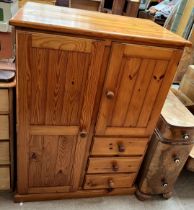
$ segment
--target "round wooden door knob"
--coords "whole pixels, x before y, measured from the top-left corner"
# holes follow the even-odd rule
[[[113,191],[114,187],[114,183],[112,179],[108,179],[108,190],[109,192]]]
[[[163,183],[162,185],[165,189],[168,185],[168,183]]]
[[[114,92],[110,91],[107,91],[106,96],[108,99],[113,99],[114,97]]]
[[[119,167],[117,162],[115,161],[113,161],[112,166],[112,170],[115,172],[119,170]]]
[[[178,164],[180,163],[180,159],[179,158],[175,158],[174,161],[177,165]]]
[[[189,134],[184,134],[183,137],[184,140],[188,140],[190,138]]]
[[[80,132],[80,136],[81,138],[85,138],[87,135],[87,134],[86,130],[83,130]]]

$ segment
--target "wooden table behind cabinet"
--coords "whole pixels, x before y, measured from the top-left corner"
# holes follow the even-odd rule
[[[184,47],[190,43],[150,21],[127,18],[111,15],[79,10],[32,3],[27,3],[10,22],[16,27],[17,47],[17,94],[18,116],[17,120],[18,128],[18,173],[16,201],[55,199],[67,197],[81,197],[120,194],[129,194],[135,191],[134,183],[147,147],[148,140],[154,129]],[[144,28],[150,28],[149,32]]]

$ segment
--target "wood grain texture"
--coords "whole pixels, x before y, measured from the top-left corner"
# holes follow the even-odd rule
[[[167,61],[156,61],[156,63],[152,77],[149,86],[147,90],[146,97],[144,100],[144,102],[141,111],[138,121],[137,125],[140,127],[148,126],[149,120],[151,116],[151,113],[154,107],[155,101],[159,92],[167,67],[168,63]]]
[[[154,105],[155,107],[153,110],[149,120],[148,131],[148,133],[151,133],[155,127],[156,126],[156,122],[155,119],[158,119],[168,92],[169,90],[178,65],[178,63],[182,55],[183,51],[181,50],[174,50],[174,52],[168,64],[168,66],[166,70],[167,73],[165,75],[163,79],[163,81],[161,85],[160,90],[157,97]]]
[[[55,127],[51,126],[30,126],[30,131],[29,131],[31,135],[68,135],[66,136],[73,135],[77,135],[79,131],[79,127],[77,126],[53,126]]]
[[[106,129],[107,123],[111,116],[107,117],[107,112],[112,111],[112,100],[107,100],[106,93],[107,95],[107,91],[114,91],[116,84],[116,78],[119,78],[119,72],[114,70],[116,69],[120,69],[122,65],[122,58],[124,49],[124,45],[123,45],[116,43],[112,45],[112,46],[109,65],[108,67],[108,71],[109,77],[106,76],[106,80],[107,86],[103,88],[102,97],[102,99],[100,100],[106,101],[106,103],[102,103],[101,101],[100,107],[100,109],[98,115],[98,121],[96,127],[96,133],[100,135],[101,133],[102,135],[105,129]]]
[[[48,188],[48,191],[50,191],[49,187],[65,186],[59,190],[60,191],[64,190],[68,190],[71,185],[71,176],[73,160],[75,156],[76,136],[70,136],[66,137],[62,136],[33,136],[30,141],[29,166],[29,187],[32,188],[37,187],[36,192],[46,192],[46,187]],[[32,192],[31,193],[35,192],[35,188]],[[43,191],[41,187],[45,188]],[[53,191],[53,188],[50,189]],[[70,186],[66,188],[66,186]]]
[[[94,143],[92,148],[91,155],[99,155],[103,156],[117,155],[124,156],[140,155],[140,156],[144,154],[148,140],[147,138],[94,138]],[[121,144],[123,145],[125,149],[123,152],[119,152],[119,144]]]
[[[7,115],[0,115],[0,126],[1,124],[0,129],[0,141],[3,140],[8,140],[9,138],[9,116]]]
[[[183,126],[178,127],[174,126],[172,126],[166,122],[162,116],[161,115],[157,124],[157,129],[162,133],[162,137],[166,139],[167,141],[174,142],[184,142],[185,144],[189,144],[193,142],[193,138],[194,132],[193,126],[191,127],[185,127],[183,122]],[[187,137],[186,141],[185,139],[185,134]],[[185,108],[186,112],[188,111],[186,107]],[[179,124],[181,121],[180,119]]]
[[[139,187],[140,191],[147,194],[151,194],[155,195],[159,194],[163,194],[167,193],[172,192],[174,184],[184,165],[193,146],[194,145],[173,145],[165,144],[159,141],[159,137],[155,133],[152,138],[152,144],[148,152],[149,152],[145,162],[145,168],[141,179],[139,183]],[[179,159],[179,163],[174,162],[177,159]],[[166,187],[163,187],[164,183],[167,183]]]
[[[124,126],[127,127],[143,127],[147,126],[145,124],[140,126],[138,124],[139,118],[140,118],[145,114],[141,113],[143,104],[146,97],[147,90],[148,92],[149,90],[149,84],[151,79],[152,73],[155,67],[155,60],[151,60],[143,59],[141,63],[140,67],[136,81],[135,87],[134,87],[130,102],[128,105],[128,107],[125,119],[124,120]],[[145,70],[146,68],[146,72]]]
[[[110,157],[102,158],[104,157],[98,158],[94,157],[89,159],[89,164],[87,172],[87,174],[94,173],[122,173],[136,172],[138,171],[141,160],[141,158],[139,157]]]
[[[31,187],[28,189],[28,193],[33,194],[37,194],[52,193],[57,193],[55,194],[60,193],[66,193],[70,191],[70,187],[68,186],[59,186],[55,187]]]
[[[111,48],[110,46],[106,46],[104,51],[103,60],[100,69],[100,75],[98,84],[98,88],[96,96],[94,108],[92,117],[91,126],[90,133],[89,131],[88,137],[89,141],[87,143],[85,155],[85,161],[82,167],[82,168],[86,169],[84,170],[82,170],[82,174],[81,176],[80,183],[84,183],[83,182],[85,178],[85,174],[86,170],[88,161],[88,156],[89,158],[91,148],[92,140],[94,133],[96,121],[98,111],[100,102],[101,95],[102,93],[103,85],[105,77],[107,67],[109,62],[108,58],[109,58]]]
[[[187,127],[194,128],[194,117],[191,112],[189,112],[177,97],[176,97],[170,90],[168,94],[161,113],[162,117],[168,125],[180,127]]]
[[[101,5],[101,0],[91,0],[93,1],[89,0],[69,0],[70,4],[70,5],[71,8],[75,8],[84,10],[99,11],[100,3]]]
[[[15,146],[16,141],[15,134],[15,116],[16,112],[15,107],[15,88],[13,87],[11,88],[9,88],[9,130],[10,134],[9,139],[9,148],[10,156],[9,154],[10,162],[10,188],[11,190],[15,189],[16,184],[14,179],[16,175],[16,171],[15,166],[16,165],[15,150],[16,147]]]
[[[136,189],[133,185],[133,187],[127,188],[119,188],[115,189],[111,192],[108,192],[107,189],[89,190],[80,190],[76,192],[60,193],[52,193],[34,194],[29,194],[23,195],[19,194],[15,194],[14,201],[16,202],[43,201],[57,200],[61,199],[70,198],[87,198],[104,196],[123,195],[133,195]]]
[[[18,127],[17,128],[17,139],[20,139],[17,143],[17,190],[22,194],[24,194],[28,192],[28,169],[29,161],[28,157],[29,149],[28,145],[29,139],[29,134],[28,119],[30,118],[30,114],[28,111],[29,108],[29,104],[27,100],[29,96],[30,94],[31,96],[30,89],[29,91],[31,84],[30,77],[31,75],[30,71],[30,67],[28,64],[29,60],[27,59],[23,59],[29,54],[30,42],[31,40],[29,36],[26,36],[26,34],[17,32],[16,35],[16,52],[18,55],[16,59],[17,59],[17,69],[20,69],[17,74],[17,93],[16,91],[17,97],[17,123]],[[21,77],[25,77],[25,79],[20,79],[18,78],[23,78]],[[38,70],[38,65],[37,67]]]
[[[38,199],[59,198],[71,196],[87,196],[90,192],[82,193],[83,188],[92,190],[93,195],[104,195],[106,191],[115,191],[119,192],[119,188],[132,188],[146,150],[149,138],[153,131],[169,88],[184,46],[190,46],[189,42],[160,27],[149,21],[120,17],[116,20],[114,15],[109,16],[92,12],[32,3],[27,3],[10,22],[16,26],[17,36],[17,104],[18,110],[17,114],[18,134],[18,187],[19,199]],[[88,156],[90,160],[88,172],[86,167]],[[118,166],[121,171],[116,172]],[[95,192],[91,189],[100,189]]]
[[[137,45],[133,45],[127,44],[125,48],[124,53],[125,56],[129,56],[138,57],[146,59],[160,59],[167,60],[172,56],[173,50],[174,49],[166,48],[162,48],[150,46],[145,46]],[[159,52],[160,50],[160,54]],[[150,53],[147,53],[148,52]]]
[[[9,190],[10,188],[10,170],[9,166],[5,166],[7,167],[0,167],[0,190]]]
[[[18,51],[22,50],[27,53],[23,57],[18,56],[19,68],[23,68],[18,76],[18,91],[20,94],[20,86],[25,87],[25,93],[26,99],[22,101],[18,101],[19,109],[25,107],[28,114],[19,111],[18,120],[20,130],[20,120],[25,118],[26,133],[24,134],[28,141],[24,140],[26,155],[19,159],[20,165],[24,164],[26,171],[26,179],[18,189],[18,193],[45,193],[47,188],[49,192],[75,191],[79,188],[83,167],[86,149],[93,111],[102,61],[105,47],[108,42],[101,40],[95,40],[81,39],[82,44],[90,42],[91,46],[90,52],[85,48],[76,47],[72,50],[69,44],[69,40],[74,40],[74,37],[56,36],[63,45],[67,45],[65,50],[53,49],[47,39],[49,37],[53,38],[54,35],[17,31],[17,37],[20,43],[24,39],[23,47],[18,44]],[[41,37],[41,42],[45,42],[43,46],[33,46],[33,35]],[[24,75],[28,78],[26,82],[20,83]],[[79,137],[82,131],[86,131],[86,137]],[[18,172],[21,176],[22,171],[19,168]],[[29,152],[30,157],[26,156]],[[25,56],[25,62],[22,61]],[[19,145],[21,150],[25,151]]]
[[[0,36],[0,58],[3,59],[8,59],[12,57],[13,55],[13,34],[15,34],[10,32],[2,33],[1,31]]]
[[[92,42],[94,42],[90,39],[75,38],[66,36],[60,37],[62,36],[52,35],[39,34],[35,33],[37,34],[32,34],[32,47],[40,48],[49,49],[72,51],[89,53],[91,52]]]
[[[9,142],[0,142],[0,165],[6,165],[10,164],[10,151]]]
[[[87,136],[88,134],[90,129],[93,112],[95,110],[93,110],[95,103],[96,96],[98,88],[98,84],[100,75],[100,70],[103,60],[103,58],[106,42],[102,41],[98,41],[93,44],[93,46],[91,56],[92,58],[90,66],[88,70],[87,80],[86,83],[86,87],[84,91],[84,100],[81,114],[80,123],[80,131],[84,130],[87,132]],[[84,155],[86,151],[87,145],[87,143],[86,138],[80,137],[79,135],[75,153],[77,153],[76,154],[73,166],[73,173],[72,178],[73,182],[72,186],[72,190],[76,191],[81,184],[80,179],[83,169],[84,159],[81,159],[80,156],[85,157]]]
[[[140,1],[138,0],[136,1],[132,0],[128,0],[127,3],[126,13],[124,15],[132,17],[137,17],[138,15],[139,8],[140,4]]]
[[[151,43],[154,45],[166,45],[170,46],[183,47],[186,45],[190,46],[190,42],[187,41],[175,34],[149,20],[136,19],[127,17],[120,16],[116,16],[116,19],[114,15],[98,13],[90,11],[86,11],[69,8],[60,7],[30,2],[28,2],[17,14],[14,18],[11,19],[10,24],[15,26],[36,29],[59,32],[73,34],[85,35],[89,36],[121,40],[132,41],[134,42],[139,41],[143,43]]]
[[[110,65],[109,65],[104,86],[96,128],[96,135],[119,135],[134,136],[138,135],[143,136],[148,136],[152,133],[150,127],[157,123],[157,119],[153,115],[156,111],[159,116],[159,110],[155,105],[157,97],[161,93],[160,89],[161,85],[165,83],[164,78],[167,73],[168,65],[175,50],[170,49],[155,47],[131,45],[125,44],[113,43],[110,60]],[[112,91],[114,95],[111,99],[107,97],[107,92]],[[155,122],[149,120],[155,118]],[[164,99],[159,101],[164,103]]]
[[[0,113],[4,112],[3,113],[10,111],[9,110],[9,100],[8,93],[8,89],[0,89]]]
[[[86,175],[86,180],[84,185],[84,189],[97,189],[110,188],[108,183],[110,179],[113,183],[113,190],[114,188],[125,187],[132,187],[135,176],[135,173],[131,173],[129,174],[104,174],[98,175]]]
[[[118,90],[117,97],[115,103],[115,105],[112,118],[111,123],[113,126],[119,126],[124,125],[125,120],[126,118],[128,107],[129,104],[132,96],[134,87],[137,77],[138,74],[137,73],[139,69],[141,63],[141,59],[137,58],[133,58],[129,60],[127,60],[127,59],[122,62],[126,62],[125,63],[121,80],[120,81],[120,86]],[[129,68],[132,71],[130,72],[129,73]],[[129,80],[129,76],[130,78],[130,83]],[[122,110],[121,108],[122,106]]]
[[[113,0],[112,10],[112,14],[122,15],[125,3],[125,0]]]

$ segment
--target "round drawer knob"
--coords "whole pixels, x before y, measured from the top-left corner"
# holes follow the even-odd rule
[[[168,185],[168,183],[163,183],[162,185],[165,189]]]
[[[115,161],[113,161],[112,166],[112,170],[115,172],[119,170],[119,167],[117,162]]]
[[[125,147],[123,143],[118,143],[118,151],[121,152],[125,152]]]
[[[114,97],[114,92],[110,91],[107,91],[106,96],[108,99],[113,99]]]
[[[114,183],[112,179],[108,179],[108,192],[112,192],[114,188]]]
[[[190,138],[189,134],[184,134],[183,137],[184,140],[188,140]]]
[[[87,135],[87,134],[86,130],[83,130],[80,132],[80,136],[81,138],[85,138]]]
[[[177,165],[178,164],[180,163],[180,159],[179,158],[175,158],[174,161]]]

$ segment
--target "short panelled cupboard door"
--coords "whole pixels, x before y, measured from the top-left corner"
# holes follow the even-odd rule
[[[96,135],[110,135],[143,136],[147,136],[151,135],[156,124],[156,120],[158,119],[162,106],[166,96],[176,68],[182,52],[183,51],[175,49],[141,45],[125,44],[114,42],[112,46],[111,54],[102,96],[101,101],[96,128]]]
[[[18,90],[18,139],[20,139],[18,147],[18,190],[20,194],[27,193],[62,192],[76,191],[79,187],[80,179],[87,141],[95,99],[101,66],[105,45],[105,41],[50,34],[34,33],[17,31],[17,56],[17,65],[19,70],[17,74],[18,80],[17,86]]]

